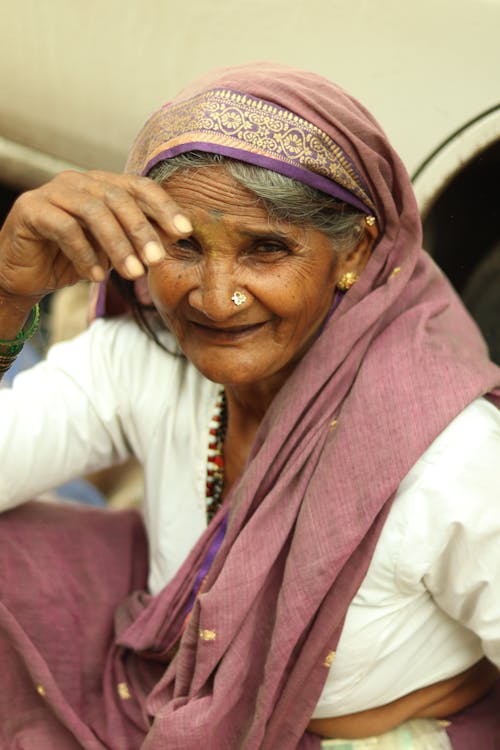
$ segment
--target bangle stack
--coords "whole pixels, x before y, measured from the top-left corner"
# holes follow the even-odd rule
[[[15,339],[8,341],[0,339],[0,376],[4,374],[11,366],[23,348],[25,342],[31,338],[38,328],[40,317],[40,310],[37,303],[31,311],[25,324],[21,330],[17,335]]]

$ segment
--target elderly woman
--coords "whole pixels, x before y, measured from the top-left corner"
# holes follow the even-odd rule
[[[0,704],[2,748],[146,750],[344,748],[496,748],[499,742],[500,560],[497,466],[500,441],[500,370],[489,361],[483,340],[449,284],[422,249],[419,216],[407,174],[375,120],[344,91],[317,76],[275,65],[259,64],[219,71],[198,81],[151,117],[133,146],[125,174],[63,174],[17,201],[2,230],[0,252],[0,364],[5,371],[36,325],[36,304],[45,294],[83,278],[103,283],[107,274],[127,299],[129,313],[98,319],[80,338],[54,348],[45,363],[22,375],[1,396],[3,455],[1,474],[2,553],[1,641],[4,688]],[[144,517],[149,553],[137,515],[23,501],[71,477],[124,460],[133,453],[144,463],[146,482]],[[100,308],[110,296],[110,284],[101,283]]]

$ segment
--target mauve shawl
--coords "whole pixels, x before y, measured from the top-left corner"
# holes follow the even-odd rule
[[[349,604],[360,585],[399,483],[427,447],[465,406],[484,393],[499,399],[500,370],[489,361],[484,341],[450,284],[421,247],[421,225],[409,178],[383,132],[366,110],[341,89],[315,75],[272,64],[257,64],[215,72],[183,92],[178,99],[186,99],[208,88],[223,87],[279,104],[320,127],[349,155],[374,200],[381,236],[365,271],[334,312],[323,331],[274,400],[261,425],[243,476],[172,582],[155,598],[143,592],[132,596],[117,611],[115,644],[108,651],[100,715],[94,709],[91,724],[104,743],[82,743],[82,747],[154,750],[293,750],[319,747],[319,738],[305,732],[324,684]],[[178,635],[196,571],[228,507],[230,512],[227,533],[187,625],[176,658],[168,665],[168,651]],[[480,747],[494,750],[492,731]],[[116,685],[126,686],[127,699],[119,700]],[[141,134],[134,148],[148,149]],[[457,736],[455,747],[467,747]]]
[[[290,750],[313,740],[309,735],[301,739],[327,676],[328,654],[336,649],[346,610],[367,570],[371,554],[399,483],[427,447],[468,403],[500,386],[500,371],[489,359],[483,339],[447,280],[423,250],[419,214],[406,170],[371,115],[345,92],[321,77],[266,62],[211,73],[181,93],[172,105],[209,89],[224,88],[272,102],[315,124],[345,150],[374,200],[382,235],[362,276],[345,297],[322,333],[273,402],[261,425],[245,473],[229,497],[230,513],[226,537],[192,613],[178,656],[154,689],[147,704],[154,721],[143,750],[159,750],[166,744],[173,750],[193,750],[200,744],[209,749]],[[136,648],[166,647],[175,617],[164,618],[185,601],[190,575],[214,531],[210,527],[175,580],[154,602],[153,609],[123,633],[122,642]],[[148,125],[136,141],[129,164],[139,148],[146,154],[142,168],[148,164]]]

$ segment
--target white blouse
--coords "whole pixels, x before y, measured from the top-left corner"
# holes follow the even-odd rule
[[[348,610],[340,642],[314,717],[337,716],[383,705],[411,691],[459,673],[485,655],[500,668],[500,411],[482,398],[465,409],[430,446],[401,483],[366,576]],[[218,387],[201,376],[185,359],[167,354],[145,336],[131,320],[97,321],[78,339],[53,347],[46,362],[16,377],[13,388],[0,390],[0,441],[2,458],[0,472],[0,509],[6,509],[79,475],[120,462],[133,453],[144,463],[146,490],[144,514],[150,545],[150,590],[156,594],[172,577],[205,527],[204,493],[209,422],[213,413]]]

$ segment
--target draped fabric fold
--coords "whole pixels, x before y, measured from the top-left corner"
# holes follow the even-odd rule
[[[421,224],[407,173],[373,118],[345,92],[318,77],[269,63],[217,71],[189,87],[154,117],[138,137],[128,166],[142,173],[161,152],[162,126],[168,132],[179,101],[185,112],[196,105],[202,92],[220,89],[251,95],[286,109],[317,126],[343,150],[368,189],[383,233],[361,278],[341,302],[319,338],[272,403],[257,436],[248,466],[230,499],[230,518],[226,538],[195,608],[176,663],[154,690],[148,706],[156,719],[144,747],[160,748],[162,737],[167,736],[173,748],[194,747],[210,726],[209,747],[234,747],[257,748],[297,747],[326,677],[325,658],[336,646],[346,609],[363,578],[382,525],[400,481],[431,442],[470,401],[499,387],[499,369],[490,363],[479,332],[445,278],[421,248]],[[208,644],[200,640],[200,632],[215,631],[217,638]],[[252,161],[246,149],[240,158]]]

